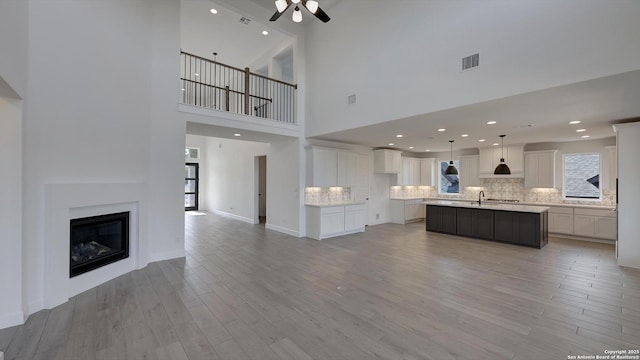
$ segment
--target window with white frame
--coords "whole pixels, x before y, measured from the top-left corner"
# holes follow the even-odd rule
[[[600,153],[582,153],[580,154],[565,154],[563,158],[563,170],[564,174],[563,189],[563,198],[567,200],[601,200],[600,176],[601,170],[601,157]]]
[[[459,175],[444,175],[445,171],[449,165],[449,161],[444,161],[440,160],[439,163],[439,183],[438,190],[439,194],[459,194]],[[456,169],[460,169],[459,161],[454,159],[453,163]]]
[[[185,159],[188,160],[195,160],[199,159],[199,150],[201,149],[194,147],[186,147],[185,150]]]

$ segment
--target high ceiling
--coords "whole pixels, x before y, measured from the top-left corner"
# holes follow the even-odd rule
[[[428,149],[434,152],[449,151],[449,140],[455,140],[454,149],[464,149],[491,146],[495,142],[499,142],[499,134],[506,134],[505,144],[577,141],[585,141],[615,136],[610,124],[630,118],[640,118],[640,102],[636,99],[640,91],[640,70],[631,72],[485,102],[401,119],[393,119],[379,124],[321,135],[316,138],[368,146],[375,148],[384,147],[416,152],[423,152]],[[275,9],[274,0],[251,0],[247,3],[258,9],[259,16],[248,15],[236,10],[227,10],[239,0],[182,0],[182,44],[183,50],[210,57],[211,52],[218,51],[218,61],[241,67],[250,66],[255,60],[271,50],[292,39],[278,30],[276,24],[268,22],[268,18]],[[330,16],[335,17],[337,0],[319,0],[320,5]],[[249,16],[252,20],[247,26],[239,22],[240,16]],[[289,19],[282,17],[277,25],[291,25]],[[208,12],[214,5],[220,12],[214,16]],[[262,36],[261,30],[269,30],[269,36]],[[581,121],[580,125],[570,125],[569,121]],[[304,17],[302,25],[313,24]],[[496,121],[496,125],[487,125],[487,121]],[[438,128],[445,128],[446,132],[437,132]],[[584,128],[586,132],[575,132]],[[404,137],[395,138],[399,133]]]
[[[622,120],[640,117],[640,102],[636,99],[640,91],[640,70],[558,87],[460,107],[318,136],[319,139],[351,143],[372,147],[383,147],[415,152],[423,152],[427,149],[436,152],[449,150],[448,140],[455,140],[454,149],[486,147],[500,141],[499,135],[505,134],[505,144],[519,144],[591,140],[615,136],[611,125]],[[487,125],[488,121],[496,121],[495,125]],[[569,124],[570,121],[582,121],[578,124]],[[575,132],[584,128],[585,132]],[[463,133],[470,136],[462,138]],[[404,135],[400,139],[395,135]],[[443,127],[446,131],[438,132]],[[485,142],[478,141],[485,138]]]

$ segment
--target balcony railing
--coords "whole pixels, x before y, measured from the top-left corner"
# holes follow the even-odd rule
[[[181,80],[182,92],[180,102],[185,104],[226,111],[269,119],[289,124],[296,124],[295,115],[295,102],[297,85],[274,79],[251,72],[249,68],[241,69],[181,51]]]

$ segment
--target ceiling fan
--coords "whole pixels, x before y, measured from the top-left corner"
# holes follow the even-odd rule
[[[300,4],[319,19],[325,23],[331,19],[319,6],[317,1],[313,0],[276,0],[275,3],[277,10],[271,18],[270,21],[275,21],[290,7],[295,3],[295,8],[291,19],[295,22],[302,22],[302,13],[300,9]]]

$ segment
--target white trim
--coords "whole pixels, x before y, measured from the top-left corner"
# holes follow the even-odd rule
[[[173,259],[185,257],[186,256],[186,252],[183,248],[183,250],[179,250],[163,252],[159,253],[153,253],[149,255],[149,262],[156,262],[160,261]]]
[[[607,239],[593,238],[566,234],[560,233],[555,233],[549,232],[549,237],[561,238],[573,240],[592,242],[599,243],[614,245],[615,245],[616,241],[611,239]]]
[[[253,219],[234,214],[215,209],[214,208],[213,213],[224,216],[228,217],[245,222],[250,224],[254,224],[254,220]]]
[[[301,236],[299,231],[279,226],[267,223],[265,226],[266,229],[275,231],[289,235],[300,238]]]
[[[34,314],[34,313],[43,309],[44,309],[44,298],[42,298],[35,301],[30,302],[27,306],[25,320],[24,318],[23,323],[29,315]]]
[[[24,313],[20,311],[21,312],[16,312],[12,313],[4,314],[0,317],[0,329],[2,329],[18,325],[22,325],[23,324],[25,319],[24,314]],[[0,356],[0,360],[3,358],[1,357]]]
[[[374,221],[369,223],[369,226],[379,225],[389,223],[391,223],[391,218],[385,218],[383,219],[378,219]]]

